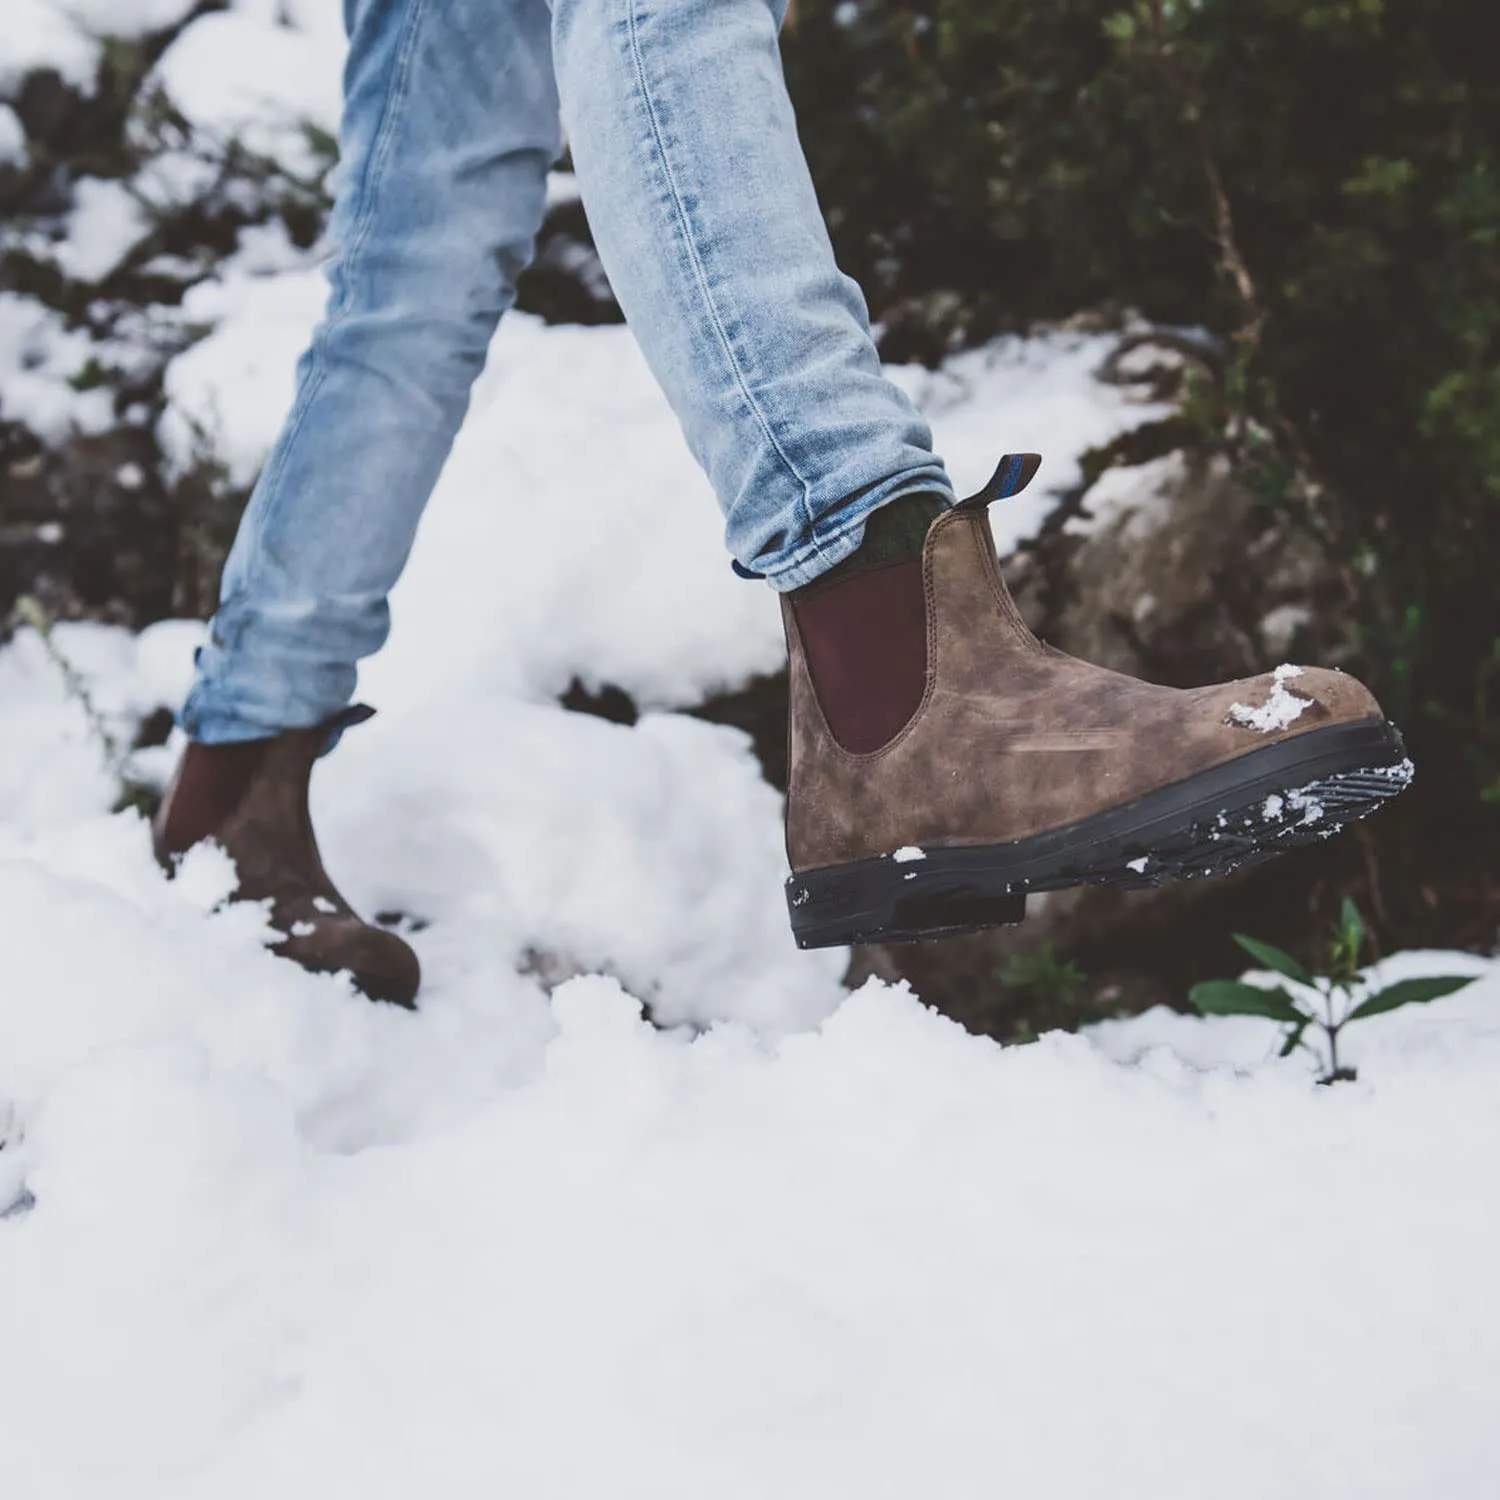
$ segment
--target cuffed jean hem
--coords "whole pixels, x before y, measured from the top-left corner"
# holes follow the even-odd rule
[[[233,744],[271,737],[283,731],[309,728],[325,723],[349,706],[356,688],[353,668],[324,669],[311,675],[318,684],[317,691],[289,691],[292,682],[308,683],[308,674],[290,670],[273,651],[248,660],[210,644],[200,649],[198,677],[176,720],[190,740],[207,745]],[[216,668],[230,667],[229,681],[216,675]]]
[[[945,470],[936,463],[930,472],[905,473],[872,490],[823,519],[827,530],[815,532],[811,541],[787,553],[784,560],[766,569],[756,569],[752,576],[763,578],[776,592],[789,592],[812,583],[853,554],[863,541],[866,522],[874,512],[900,498],[917,493],[931,494],[951,508],[958,500]]]
[[[346,704],[330,708],[327,712],[275,726],[257,723],[213,713],[191,714],[185,710],[177,717],[177,723],[190,741],[210,746],[236,744],[271,738],[285,730],[306,729],[322,723],[335,716]]]
[[[207,715],[190,727],[185,713],[178,718],[178,723],[193,743],[209,746],[240,744],[273,738],[283,730],[307,729],[337,721],[331,724],[326,741],[319,751],[319,756],[326,756],[336,748],[349,728],[373,715],[373,710],[350,709],[347,704],[329,710],[305,722],[288,723],[277,728],[248,724],[242,721]],[[339,720],[342,711],[347,717]]]

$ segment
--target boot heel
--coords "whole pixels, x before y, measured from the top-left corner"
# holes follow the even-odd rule
[[[791,927],[798,947],[806,949],[848,945],[863,942],[902,943],[953,936],[1024,921],[1026,910],[1025,892],[983,883],[951,870],[925,870],[916,859],[906,862],[893,855],[794,874],[785,883]]]

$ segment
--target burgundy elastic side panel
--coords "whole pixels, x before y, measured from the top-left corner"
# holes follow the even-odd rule
[[[921,557],[913,557],[820,588],[816,586],[797,596],[792,605],[813,687],[827,723],[839,745],[852,754],[867,754],[889,743],[914,715],[924,696],[927,670],[925,598]]]
[[[265,739],[246,742],[211,746],[195,742],[188,745],[166,813],[163,838],[168,853],[180,854],[217,831],[237,807],[272,741]]]

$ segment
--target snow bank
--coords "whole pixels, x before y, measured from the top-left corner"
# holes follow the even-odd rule
[[[0,167],[24,167],[30,159],[25,130],[19,118],[10,106],[0,103]]]
[[[93,91],[104,38],[129,40],[176,26],[193,10],[198,0],[6,0],[4,48],[0,50],[0,94],[16,88],[29,71],[54,69],[64,81],[83,92]]]
[[[175,40],[158,62],[151,81],[163,89],[194,131],[211,138],[236,139],[247,149],[279,161],[290,173],[307,175],[321,162],[304,129],[310,124],[327,136],[336,134],[341,106],[340,77],[345,50],[341,6],[328,0],[239,0],[229,9],[200,17]]]
[[[46,442],[58,442],[73,430],[96,432],[106,430],[114,421],[112,393],[103,387],[79,390],[74,383],[86,370],[90,360],[103,352],[84,329],[68,329],[61,316],[31,299],[0,290],[0,418],[24,424]]]
[[[780,910],[777,805],[733,733],[662,713],[630,729],[481,691],[438,697],[352,733],[314,785],[329,864],[365,909],[413,913],[429,982],[416,1015],[381,1007],[269,956],[260,909],[220,905],[234,878],[222,855],[198,850],[174,883],[159,876],[137,814],[111,815],[98,741],[34,635],[0,652],[8,731],[0,764],[0,906],[7,918],[0,1019],[0,1429],[8,1487],[32,1500],[233,1500],[271,1493],[592,1497],[1030,1495],[1056,1500],[1301,1496],[1487,1498],[1500,1447],[1489,1412],[1500,1391],[1499,1214],[1481,1172],[1500,1142],[1500,968],[1463,955],[1401,955],[1380,971],[1482,973],[1457,997],[1358,1024],[1345,1039],[1362,1081],[1320,1090],[1302,1059],[1274,1060],[1275,1027],[1158,1013],[1010,1050],[970,1037],[899,990],[872,984],[839,1006],[838,956],[796,953]],[[78,626],[55,636],[113,731],[181,692],[196,626],[169,624],[142,636]]]
[[[68,14],[58,0],[7,0],[4,47],[0,51],[0,95],[13,96],[28,73],[43,69],[54,69],[64,81],[81,90],[92,91],[101,48]]]
[[[116,268],[151,229],[147,215],[128,188],[118,181],[84,178],[74,183],[74,205],[68,217],[67,237],[53,249],[60,269],[70,278],[87,283],[100,282]]]
[[[577,978],[546,1001],[533,983],[495,971],[441,992],[418,1017],[378,1008],[259,954],[245,911],[214,914],[151,876],[137,829],[117,819],[0,865],[0,902],[15,924],[0,1018],[0,1095],[13,1100],[26,1134],[0,1158],[35,1205],[0,1222],[0,1307],[13,1357],[0,1363],[0,1422],[10,1486],[30,1497],[308,1494],[801,1497],[1029,1494],[1044,1497],[1484,1496],[1500,1452],[1489,1410],[1500,1391],[1500,1326],[1493,1289],[1500,1222],[1470,1174],[1495,1140],[1500,978],[1470,994],[1468,1016],[1389,1017],[1406,1039],[1370,1083],[1319,1091],[1295,1068],[1201,1071],[1164,1049],[1124,1068],[1083,1037],[1002,1051],[923,1011],[909,995],[871,984],[817,1031],[768,1046],[733,1026],[692,1041],[652,1031],[611,979]]]

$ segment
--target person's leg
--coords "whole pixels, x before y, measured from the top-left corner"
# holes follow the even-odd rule
[[[562,148],[546,0],[345,0],[351,45],[345,77],[341,180],[332,222],[327,313],[299,367],[296,402],[251,499],[224,573],[220,606],[182,720],[192,740],[211,744],[243,741],[324,722],[349,703],[359,659],[379,649],[389,630],[387,596],[406,561],[418,521],[457,431],[498,319],[511,302],[544,213],[546,174]]]
[[[1032,638],[1004,587],[984,509],[1028,484],[1040,460],[1011,455],[982,494],[954,505],[922,421],[881,374],[858,291],[837,272],[796,136],[776,47],[779,0],[554,0],[554,45],[562,102],[586,204],[614,289],[725,508],[732,552],[782,591],[790,658],[789,916],[804,946],[928,938],[1020,919],[1028,890],[1218,873],[1317,837],[1395,794],[1412,774],[1399,737],[1364,688],[1337,673],[1292,670],[1189,692],[1154,687],[1073,660]]]
[[[345,0],[351,46],[345,78],[341,181],[331,227],[334,248],[327,313],[300,365],[295,405],[247,509],[224,575],[221,604],[182,718],[190,743],[154,822],[155,851],[168,869],[192,844],[213,837],[237,863],[239,897],[270,902],[281,954],[312,970],[346,971],[370,997],[411,1005],[421,982],[417,955],[398,935],[362,921],[330,883],[307,814],[309,781],[320,750],[367,711],[348,709],[358,659],[379,649],[389,629],[387,596],[408,556],[416,527],[463,416],[497,321],[511,302],[544,212],[546,173],[561,149],[547,0]]]
[[[564,119],[591,226],[617,297],[725,511],[729,549],[738,563],[785,591],[810,583],[857,549],[870,512],[903,495],[925,491],[951,504],[952,491],[924,420],[881,370],[862,293],[837,267],[802,151],[781,69],[778,34],[786,0],[553,0],[554,51]]]

